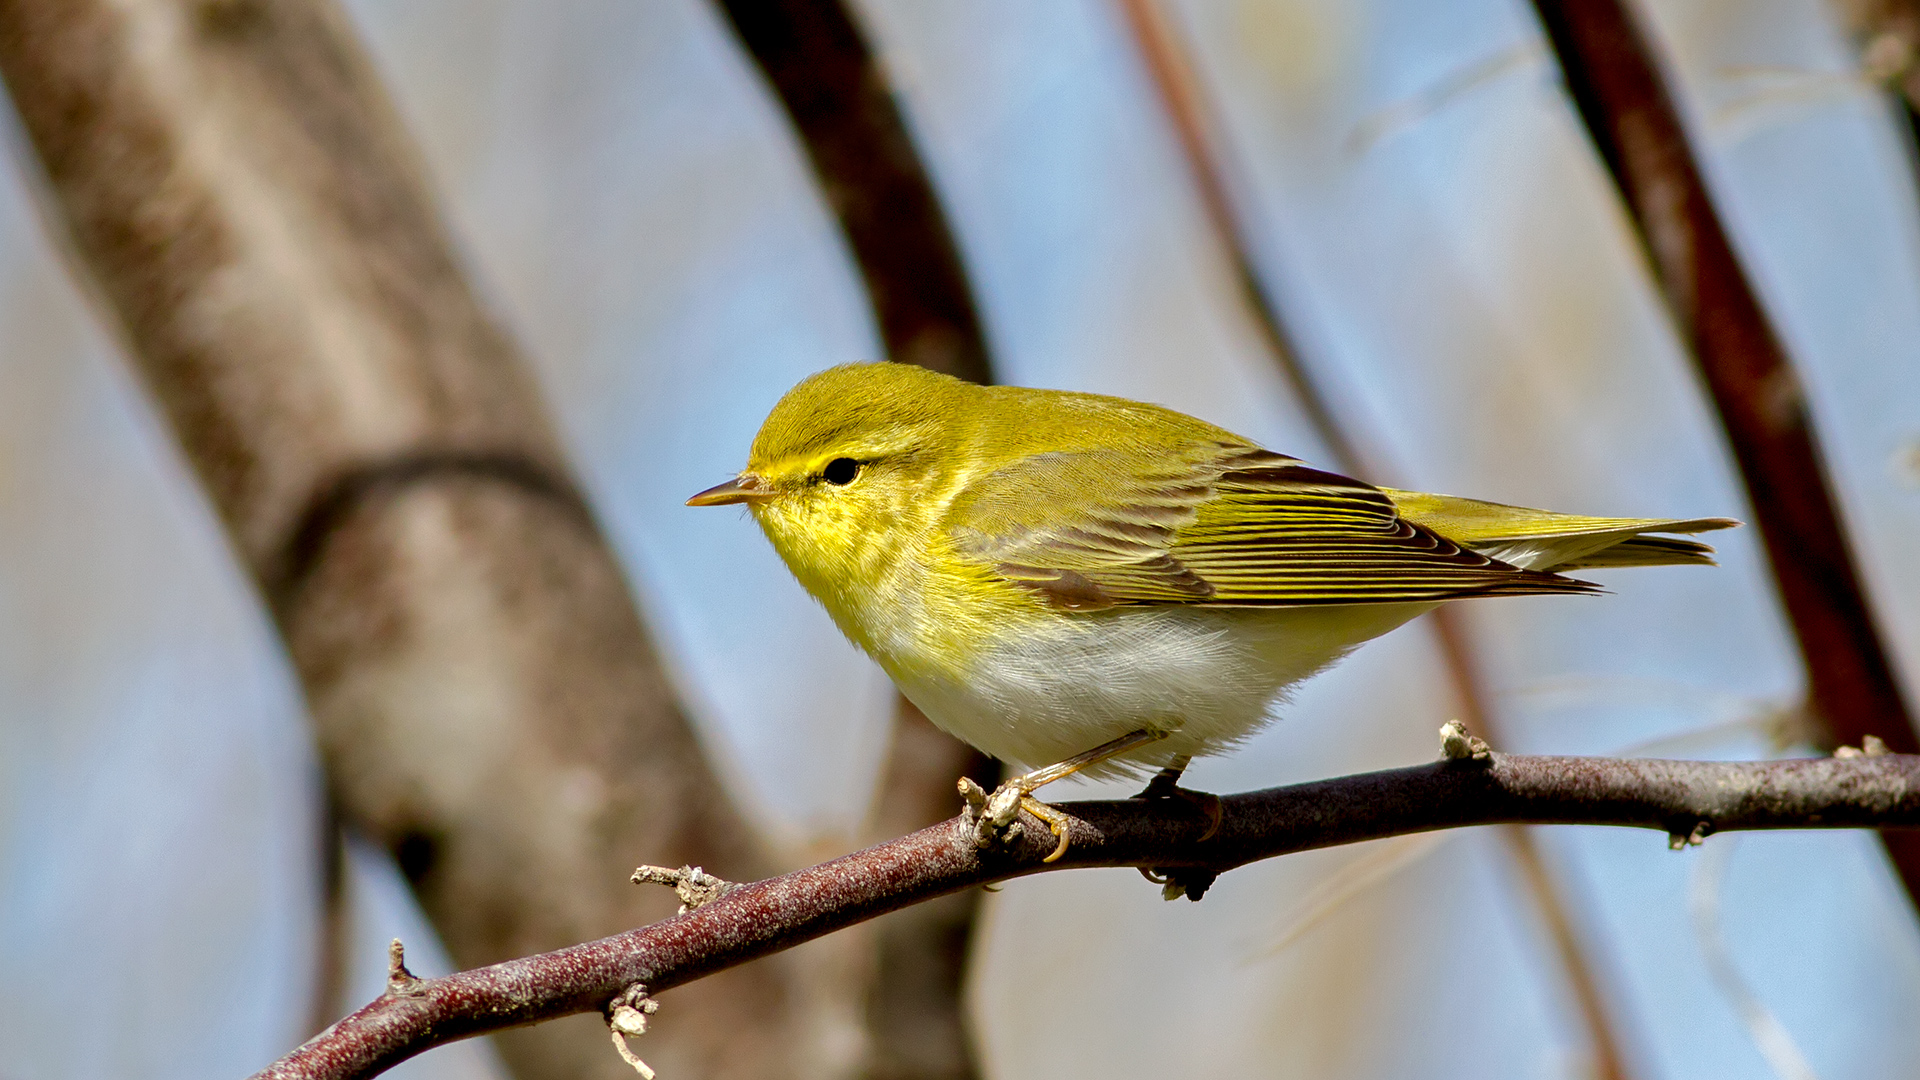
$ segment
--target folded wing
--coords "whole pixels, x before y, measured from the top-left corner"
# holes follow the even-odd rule
[[[1068,610],[1094,610],[1121,605],[1287,606],[1436,601],[1470,596],[1592,592],[1593,584],[1511,564],[1449,538],[1403,514],[1387,492],[1258,448],[1210,443],[1170,453],[1163,447],[1034,455],[979,479],[955,502],[947,521],[956,550]]]

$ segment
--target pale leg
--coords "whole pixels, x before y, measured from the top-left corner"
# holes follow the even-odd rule
[[[1051,862],[1060,858],[1069,847],[1068,818],[1058,810],[1030,796],[1038,788],[1167,736],[1167,732],[1154,729],[1141,729],[1059,762],[1010,779],[999,786],[978,809],[978,838],[983,845],[1006,835],[1023,808],[1045,823],[1057,840],[1057,845],[1044,861]],[[963,792],[968,790],[972,782],[962,779],[961,786]]]

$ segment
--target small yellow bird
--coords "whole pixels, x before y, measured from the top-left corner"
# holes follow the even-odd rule
[[[1075,772],[1124,775],[1162,766],[1146,794],[1194,796],[1174,786],[1191,757],[1228,749],[1265,726],[1275,697],[1356,647],[1447,601],[1466,597],[1593,593],[1597,586],[1555,572],[1583,568],[1712,563],[1709,546],[1653,533],[1694,533],[1737,525],[1729,519],[1632,519],[1571,516],[1454,497],[1383,489],[1314,468],[1194,418],[1162,407],[1112,397],[970,383],[908,365],[886,362],[836,367],[805,379],[779,401],[755,438],[744,472],[687,500],[693,506],[745,503],[793,574],[936,725],[994,757],[1037,769],[1004,783],[983,806],[982,841],[1009,833],[1022,807],[1047,824],[1066,848],[1065,815],[1029,796],[1041,785]]]

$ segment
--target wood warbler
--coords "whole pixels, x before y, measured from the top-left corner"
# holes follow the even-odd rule
[[[1648,533],[1694,533],[1738,524],[1725,518],[1666,520],[1580,517],[1460,498],[1380,488],[1321,470],[1169,408],[1091,394],[972,384],[913,366],[888,362],[837,367],[806,378],[778,402],[753,441],[745,472],[688,500],[693,506],[745,503],[790,570],[934,724],[992,756],[1038,769],[1007,782],[982,807],[982,840],[1007,833],[1023,807],[1049,825],[1065,850],[1064,814],[1029,797],[1038,786],[1074,772],[1124,775],[1163,765],[1147,795],[1183,794],[1174,783],[1191,757],[1231,748],[1263,727],[1276,696],[1358,646],[1449,600],[1469,597],[1591,593],[1597,586],[1555,572],[1583,568],[1712,563],[1706,544]]]

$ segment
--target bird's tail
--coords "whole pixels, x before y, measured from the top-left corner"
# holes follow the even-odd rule
[[[1580,569],[1664,565],[1713,564],[1711,546],[1695,541],[1653,534],[1689,534],[1733,527],[1741,523],[1727,518],[1665,519],[1600,518],[1556,513],[1451,496],[1384,489],[1404,518],[1473,550],[1527,570],[1558,572]]]

